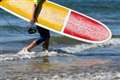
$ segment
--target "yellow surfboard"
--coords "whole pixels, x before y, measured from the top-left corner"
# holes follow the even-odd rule
[[[78,40],[87,42],[92,43],[102,43],[108,41],[111,37],[111,32],[106,25],[105,25],[99,21],[96,20],[92,18],[81,13],[79,13],[75,11],[65,7],[59,5],[50,1],[46,1],[48,2],[44,2],[43,6],[42,4],[42,9],[38,17],[36,25],[38,25],[42,27],[53,31],[67,36]],[[12,14],[23,19],[27,21],[30,21],[32,18],[33,9],[34,5],[32,4],[34,4],[33,0],[4,0],[0,1],[0,8],[1,8],[6,11],[7,11]]]

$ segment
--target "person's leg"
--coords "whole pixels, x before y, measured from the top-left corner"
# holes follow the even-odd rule
[[[31,43],[26,47],[27,51],[29,51],[30,52],[33,48],[37,46],[35,39],[32,43]]]
[[[49,40],[51,39],[48,39],[44,41],[42,45],[43,49],[43,51],[46,50],[48,50],[49,46]]]
[[[49,30],[42,28],[38,26],[37,27],[38,31],[40,34],[40,35],[44,40],[42,45],[43,49],[44,50],[48,50],[49,46],[50,34]]]
[[[45,38],[42,37],[37,40],[35,40],[26,47],[24,48],[27,49],[27,51],[30,51],[38,45],[44,41],[45,41]]]
[[[48,50],[49,44],[50,33],[49,30],[44,29],[38,26],[37,27],[38,32],[40,35],[40,37],[37,41],[35,40],[26,47],[27,50],[30,51],[35,47],[41,43],[43,42],[43,50]]]

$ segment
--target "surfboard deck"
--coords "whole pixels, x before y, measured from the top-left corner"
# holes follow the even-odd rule
[[[108,41],[111,37],[112,35],[110,29],[105,25],[99,21],[92,18],[84,14],[62,6],[50,1],[43,3],[42,9],[38,17],[38,22],[36,22],[36,25],[50,30],[64,35],[81,41],[92,43],[102,43]],[[33,7],[33,0],[2,0],[0,3],[0,8],[1,8],[6,11],[18,17],[27,21],[30,21],[32,19]]]

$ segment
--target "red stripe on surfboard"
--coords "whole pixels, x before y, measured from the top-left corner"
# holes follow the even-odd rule
[[[105,40],[109,37],[109,33],[107,29],[102,25],[94,20],[92,20],[89,18],[85,16],[84,16],[72,11],[69,18],[68,22],[64,30],[64,34],[65,32],[66,34],[71,35],[75,37],[84,39],[94,41],[101,41]]]

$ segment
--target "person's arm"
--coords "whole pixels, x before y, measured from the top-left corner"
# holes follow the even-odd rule
[[[37,18],[36,17],[36,12],[37,4],[34,4],[33,9],[32,20],[30,21],[34,23],[35,21],[36,23]]]
[[[42,1],[38,0],[34,0],[33,11],[32,18],[30,23],[31,24],[27,26],[29,27],[28,32],[30,34],[32,34],[36,32],[36,30],[33,26],[34,23],[38,21],[37,20],[40,10],[41,12],[42,4],[46,1],[48,0],[40,0]]]
[[[37,13],[37,7],[40,5],[38,4],[42,5],[45,1],[49,1],[47,0],[41,0],[41,4],[39,1],[40,0],[34,0],[34,2],[33,13],[31,22],[34,23],[37,21],[37,16],[38,18]],[[42,8],[41,6],[40,8]]]

